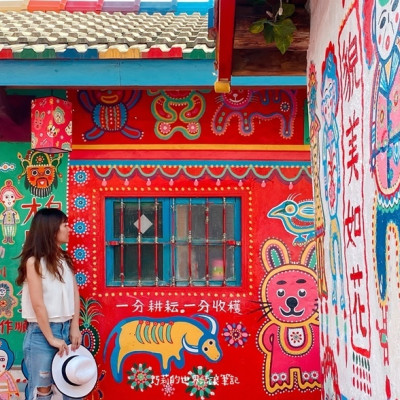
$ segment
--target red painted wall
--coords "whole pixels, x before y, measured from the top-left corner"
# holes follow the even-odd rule
[[[85,345],[94,353],[99,366],[100,380],[90,399],[118,397],[123,398],[132,394],[144,399],[167,397],[186,399],[191,395],[197,398],[241,399],[248,394],[260,398],[272,393],[283,399],[320,399],[320,383],[316,269],[314,247],[312,194],[308,150],[304,145],[303,110],[305,90],[277,91],[239,91],[228,100],[212,92],[68,92],[74,108],[73,150],[70,159],[68,187],[68,206],[72,237],[69,248],[74,258],[83,302],[82,310]],[[240,196],[242,203],[241,217],[242,235],[242,283],[239,287],[107,287],[105,283],[105,199],[111,196],[202,196]],[[166,375],[162,373],[160,358],[167,358],[169,350],[182,348],[182,337],[176,328],[182,325],[182,332],[189,338],[200,330],[210,333],[213,329],[210,319],[218,324],[212,338],[219,349],[218,361],[212,363],[201,350],[197,355],[184,350],[181,368],[173,361]],[[127,357],[119,363],[112,359],[111,354],[125,340]],[[282,202],[281,218],[271,215]],[[105,348],[107,338],[114,329],[116,334]],[[289,297],[298,304],[288,306]],[[115,369],[122,364],[120,377]],[[169,324],[171,328],[158,328]]]

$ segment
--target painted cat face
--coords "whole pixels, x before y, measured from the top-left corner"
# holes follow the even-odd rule
[[[241,89],[236,89],[226,94],[223,94],[223,100],[226,106],[232,109],[241,109],[247,106],[250,102],[252,98],[252,92],[251,90]]]
[[[383,60],[387,60],[391,53],[398,34],[400,15],[400,0],[377,0],[375,4],[375,22],[376,44],[379,55]]]
[[[316,277],[314,272],[305,267],[297,265],[288,265],[277,268],[271,272],[267,280],[265,288],[266,298],[270,308],[270,312],[275,319],[284,323],[292,323],[303,322],[309,319],[317,310],[318,298]]]

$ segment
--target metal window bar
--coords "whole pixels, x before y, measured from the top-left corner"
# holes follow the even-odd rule
[[[154,240],[154,244],[155,264],[155,285],[157,286],[159,285],[158,268],[159,270],[158,261],[158,203],[159,205],[158,200],[159,199],[155,198],[154,207],[154,221],[155,227]]]
[[[138,253],[137,251],[138,257],[137,265],[138,271],[138,286],[142,286],[141,275],[142,266],[141,263],[141,240],[142,236],[141,229],[141,205],[140,198],[138,198],[138,207],[137,211],[138,217],[138,234],[137,239]]]
[[[176,217],[176,210],[175,199],[172,199],[171,208],[171,227],[172,225],[170,242],[171,248],[171,286],[176,286],[176,281],[175,262],[175,257],[176,241],[175,243],[176,231],[175,223]]]
[[[206,286],[209,286],[209,200],[207,197],[206,201],[205,218],[205,268],[205,272]]]
[[[222,242],[223,248],[223,286],[226,286],[226,256],[227,248],[226,235],[227,237],[226,230],[226,199],[224,196],[223,201],[223,235],[222,239],[223,243]]]
[[[123,288],[125,279],[124,268],[124,203],[122,198],[121,197],[120,204],[120,216],[119,220],[120,228],[120,244],[119,242],[120,250],[120,283]]]
[[[193,286],[192,269],[192,219],[192,203],[191,199],[189,199],[188,220],[188,266],[189,282],[189,286]]]

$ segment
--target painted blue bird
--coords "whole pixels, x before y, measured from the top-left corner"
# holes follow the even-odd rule
[[[295,236],[292,244],[298,244],[300,245],[310,240],[315,237],[314,212],[314,206],[313,201],[307,200],[299,202],[295,201],[294,196],[292,196],[282,202],[270,210],[267,215],[270,218],[277,218],[281,220],[286,231]]]

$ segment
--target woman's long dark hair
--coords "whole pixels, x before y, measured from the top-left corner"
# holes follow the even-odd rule
[[[22,285],[26,278],[26,264],[28,259],[33,256],[35,259],[35,270],[40,276],[40,258],[45,258],[47,270],[61,281],[63,281],[62,276],[62,269],[60,273],[60,260],[65,259],[69,267],[73,270],[73,265],[72,260],[68,253],[59,246],[56,239],[61,224],[67,221],[67,217],[61,210],[53,208],[42,208],[34,216],[21,253],[19,256],[20,260],[20,264],[18,268],[18,275],[16,281],[17,285]]]

